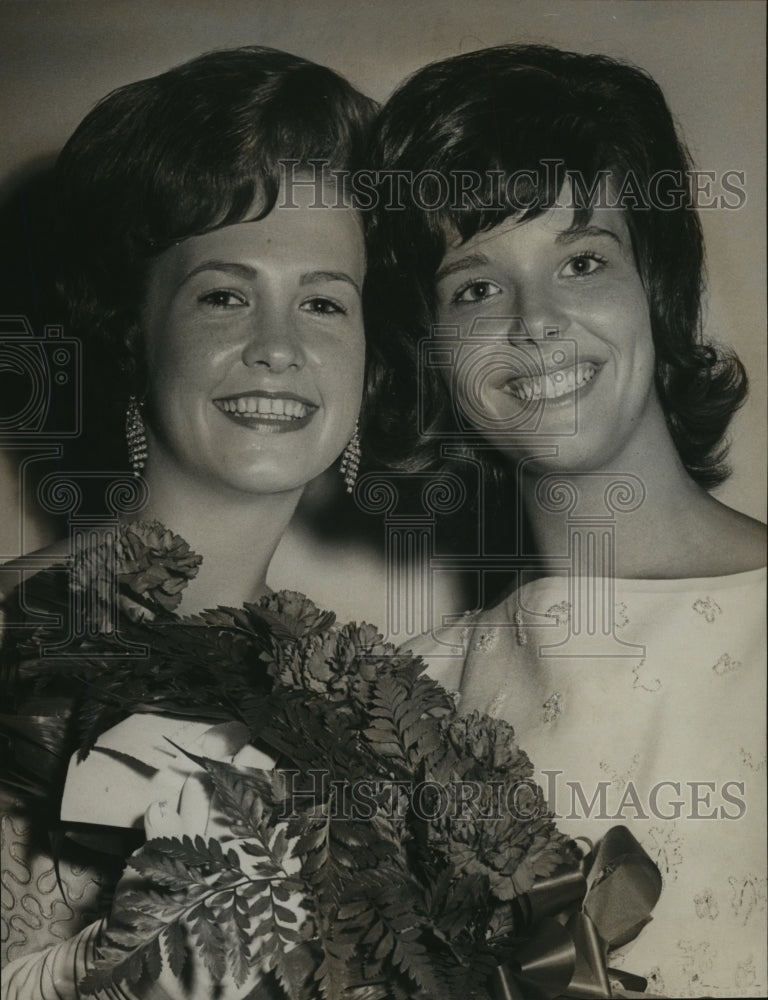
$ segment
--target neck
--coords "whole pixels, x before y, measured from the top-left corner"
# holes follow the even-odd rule
[[[157,520],[185,539],[193,550],[204,558],[199,573],[186,587],[179,612],[187,615],[220,605],[235,606],[254,600],[268,592],[266,578],[271,559],[290,521],[301,495],[301,489],[271,494],[247,494],[207,487],[205,483],[186,481],[176,473],[170,480],[148,468],[149,502],[136,519]]]
[[[669,436],[665,434],[663,442],[656,441],[654,449],[646,452],[648,460],[640,461],[638,455],[618,457],[609,467],[577,473],[537,467],[535,461],[520,464],[522,495],[537,553],[550,561],[544,572],[562,569],[563,557],[569,554],[569,534],[583,518],[584,524],[609,523],[614,531],[614,573],[619,578],[657,578],[695,575],[701,547],[701,524],[709,518],[717,502],[691,479],[681,462]],[[540,479],[552,473],[558,478],[552,482],[548,500],[541,496]],[[567,484],[558,497],[554,491],[557,481]]]

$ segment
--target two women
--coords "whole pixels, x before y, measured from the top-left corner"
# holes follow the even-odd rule
[[[644,74],[608,60],[531,47],[480,52],[426,68],[396,94],[381,117],[373,166],[437,178],[461,175],[460,200],[443,211],[425,196],[372,221],[375,286],[384,291],[368,319],[391,366],[394,394],[428,376],[416,366],[418,342],[445,329],[444,380],[428,387],[431,441],[453,431],[478,432],[478,451],[500,464],[507,508],[517,517],[518,483],[537,549],[521,556],[522,586],[504,604],[469,621],[463,635],[445,635],[436,653],[467,649],[441,677],[461,691],[461,704],[508,717],[554,782],[552,803],[574,836],[598,837],[611,820],[648,820],[639,837],[659,860],[666,883],[655,940],[647,929],[625,964],[673,995],[754,995],[761,987],[761,850],[744,816],[759,815],[759,749],[741,736],[759,690],[751,614],[762,578],[754,551],[759,528],[720,505],[702,489],[722,477],[718,444],[744,389],[739,366],[698,343],[702,251],[697,219],[686,203],[634,212],[629,174],[642,186],[665,171],[671,185],[652,196],[669,202],[689,165],[659,90]],[[151,488],[145,512],[181,533],[205,559],[184,598],[183,611],[252,599],[264,591],[267,564],[305,483],[335,459],[353,435],[362,387],[364,345],[360,295],[365,266],[359,217],[330,191],[333,209],[312,208],[310,187],[286,191],[278,160],[355,170],[370,106],[329,72],[277,53],[248,50],[211,56],[116,93],[91,115],[62,156],[62,177],[79,233],[72,246],[70,296],[79,330],[94,326],[122,374],[116,411],[129,410],[133,457]],[[659,797],[664,780],[696,797],[680,806]],[[59,951],[49,969],[77,960],[79,944]],[[690,657],[691,623],[700,627],[701,655]],[[28,986],[41,971],[34,962],[15,974]],[[576,805],[556,799],[560,771]],[[602,544],[600,566],[578,551]],[[576,609],[600,624],[583,628]],[[717,830],[690,819],[717,817]],[[436,671],[457,658],[434,656]]]

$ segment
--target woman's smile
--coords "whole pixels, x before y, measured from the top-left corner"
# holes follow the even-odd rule
[[[583,393],[592,383],[598,373],[600,366],[591,362],[583,362],[578,364],[530,375],[513,376],[504,386],[504,390],[517,399],[525,401],[543,399],[549,404],[561,399]]]
[[[262,433],[281,433],[295,431],[306,427],[318,410],[318,406],[309,400],[290,394],[283,394],[271,392],[255,391],[214,400],[214,405],[227,417],[240,426]]]

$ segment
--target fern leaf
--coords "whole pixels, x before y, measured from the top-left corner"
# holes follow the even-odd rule
[[[211,919],[211,913],[204,906],[198,905],[188,916],[189,929],[195,939],[199,953],[212,978],[217,982],[223,981],[226,970],[226,943],[223,931],[217,921]]]
[[[171,971],[180,980],[188,965],[189,957],[187,946],[186,934],[182,925],[177,921],[172,921],[165,927],[161,936],[166,948],[166,953]]]

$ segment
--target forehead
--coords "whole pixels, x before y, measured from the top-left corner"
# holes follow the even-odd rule
[[[281,199],[265,218],[240,222],[191,237],[168,249],[156,259],[152,270],[155,274],[188,270],[207,260],[243,260],[259,267],[279,268],[299,272],[309,270],[343,270],[361,281],[365,270],[365,255],[362,223],[359,213],[351,208],[331,205],[312,207],[313,197],[294,198],[294,207],[281,205]]]
[[[499,222],[489,228],[485,226],[471,236],[463,238],[456,225],[449,223],[443,226],[446,254],[464,247],[482,242],[492,234],[519,232],[526,235],[532,231],[547,234],[554,238],[568,234],[576,235],[587,230],[604,229],[620,239],[621,243],[630,243],[630,234],[625,209],[617,205],[618,182],[615,173],[606,171],[606,175],[599,184],[585,187],[583,180],[574,187],[570,174],[566,174],[551,207],[531,212],[520,206],[514,210],[510,204],[510,213]],[[585,203],[583,189],[590,186],[591,206]],[[526,234],[525,227],[530,227]]]
[[[445,231],[445,252],[444,259],[449,261],[460,256],[469,248],[492,247],[495,243],[518,244],[531,248],[535,245],[566,247],[583,238],[606,239],[615,242],[627,251],[631,251],[631,240],[624,209],[601,204],[590,211],[577,213],[568,200],[559,197],[555,206],[534,216],[520,218],[515,215],[508,216],[491,229],[479,232],[465,240],[453,227]]]

